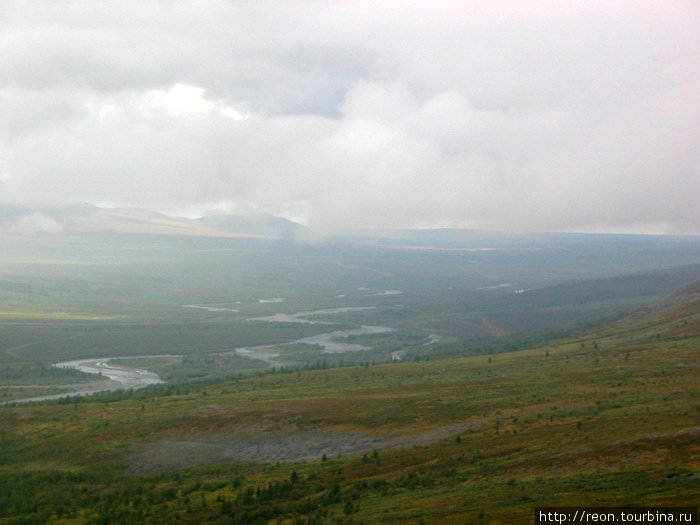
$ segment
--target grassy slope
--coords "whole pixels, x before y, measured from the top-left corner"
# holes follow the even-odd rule
[[[148,391],[68,404],[49,404],[0,408],[0,514],[0,523],[14,523],[12,515],[59,523],[528,523],[536,505],[696,505],[700,482],[700,430],[698,294],[693,291],[585,338],[513,353],[459,359],[275,374],[196,387],[180,387],[160,396]],[[375,436],[416,435],[471,421],[477,423],[469,430],[410,448],[304,463],[213,465],[162,474],[126,474],[130,459],[150,443],[231,436],[242,428],[298,433],[311,429],[338,432],[358,432]]]

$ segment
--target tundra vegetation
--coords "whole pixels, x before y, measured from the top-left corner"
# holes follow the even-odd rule
[[[586,242],[597,244],[604,260],[608,238],[509,244],[485,252],[451,245],[442,250],[393,249],[385,244],[299,246],[235,240],[114,237],[110,242],[82,237],[36,241],[30,248],[10,238],[1,269],[0,396],[10,403],[0,406],[0,524],[49,523],[63,524],[182,523],[247,524],[528,523],[538,505],[696,505],[700,486],[700,399],[697,386],[700,367],[700,287],[688,284],[700,277],[696,265],[657,270],[652,260],[656,240],[621,239],[610,248],[620,253],[615,263],[595,262]],[[49,402],[13,403],[18,397],[67,390],[96,377],[50,366],[58,360],[107,356],[160,373],[166,383],[137,390],[107,392]],[[367,346],[366,350],[327,355],[319,346],[293,342],[312,335],[364,326],[388,326],[396,331],[347,337],[342,341]],[[324,323],[250,322],[253,317],[340,307],[366,308],[311,318]],[[669,262],[687,265],[697,259],[697,246],[686,239],[665,241]],[[280,356],[263,362],[230,353],[231,349],[263,345]],[[398,289],[402,294],[372,294]]]

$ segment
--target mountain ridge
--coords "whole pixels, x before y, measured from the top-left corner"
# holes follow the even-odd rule
[[[288,238],[300,230],[302,226],[286,219],[266,214],[237,214],[206,216],[196,219],[169,215],[151,210],[133,207],[115,208],[104,208],[84,203],[79,203],[58,207],[20,207],[8,205],[0,205],[0,232],[19,234],[35,233],[132,233],[221,237],[278,238]]]

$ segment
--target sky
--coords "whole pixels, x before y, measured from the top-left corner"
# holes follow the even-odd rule
[[[319,232],[359,227],[457,227],[519,231],[574,231],[700,234],[700,3],[692,0],[646,1],[491,1],[190,1],[53,1],[0,0],[0,203],[42,206],[84,202],[105,206],[131,206],[184,215],[265,212],[299,220]]]

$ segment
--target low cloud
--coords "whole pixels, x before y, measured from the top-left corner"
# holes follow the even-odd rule
[[[372,226],[450,226],[529,230],[700,232],[700,66],[699,9],[693,3],[626,3],[546,2],[530,7],[445,1],[434,5],[348,2],[218,3],[180,3],[168,6],[126,1],[111,9],[83,8],[67,3],[4,2],[0,38],[6,57],[0,64],[0,201],[40,205],[81,201],[145,207],[163,211],[196,214],[210,210],[240,212],[264,211],[304,220],[316,231]]]
[[[19,215],[10,220],[0,221],[0,231],[25,234],[29,233],[34,234],[38,233],[43,234],[52,234],[61,232],[65,229],[59,222],[41,212],[34,212],[32,213]]]

